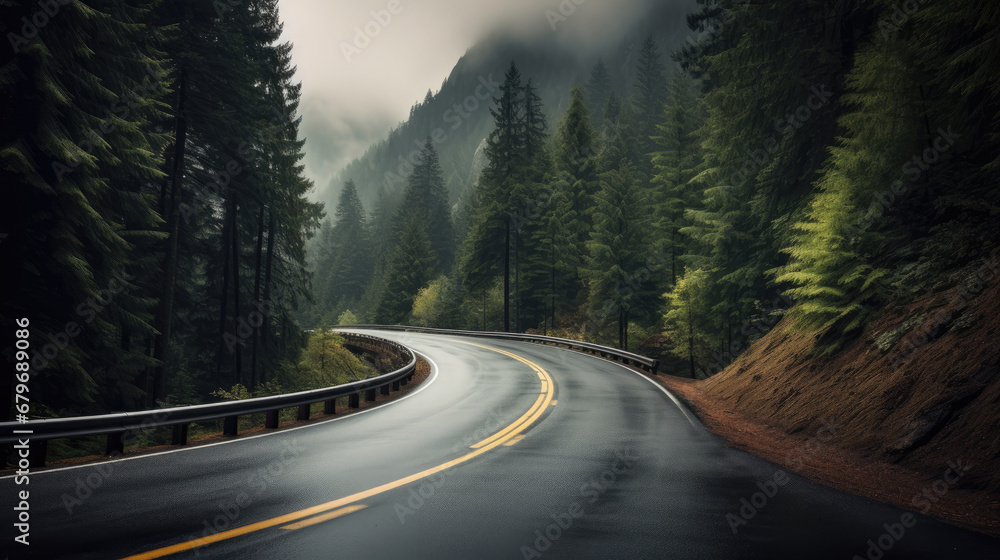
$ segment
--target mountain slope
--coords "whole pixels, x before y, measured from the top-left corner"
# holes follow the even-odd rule
[[[995,348],[1000,331],[1000,255],[963,271],[964,281],[949,289],[925,295],[908,304],[890,307],[860,335],[826,357],[817,355],[817,336],[797,333],[786,318],[718,375],[699,381],[668,380],[668,384],[686,397],[713,428],[739,446],[828,484],[919,511],[926,509],[936,516],[1000,535],[1000,360]],[[961,465],[965,471],[957,481],[939,482],[951,465]],[[816,439],[831,424],[838,427],[831,435]],[[786,438],[805,439],[797,445],[785,445]]]
[[[618,39],[604,41],[614,46],[584,49],[561,40],[560,35],[546,27],[544,33],[519,35],[508,32],[491,36],[469,49],[457,63],[438,91],[432,92],[412,107],[409,118],[388,133],[387,138],[371,146],[363,156],[352,161],[331,182],[320,197],[330,212],[334,207],[344,181],[355,180],[360,196],[370,210],[381,194],[392,198],[402,190],[409,167],[405,160],[415,155],[428,136],[432,136],[438,150],[452,202],[457,202],[466,188],[474,182],[472,175],[474,152],[490,131],[493,123],[489,110],[505,71],[514,60],[524,80],[533,79],[543,102],[550,133],[554,129],[568,103],[571,86],[586,83],[593,65],[600,56],[607,65],[618,93],[627,95],[631,87],[639,44],[646,35],[653,35],[665,56],[679,47],[690,35],[684,19],[677,16],[679,7],[659,5]],[[696,2],[689,0],[683,4],[689,12]]]

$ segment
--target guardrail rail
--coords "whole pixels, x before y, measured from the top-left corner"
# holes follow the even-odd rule
[[[14,432],[30,432],[31,467],[44,467],[48,440],[55,439],[107,435],[106,454],[111,455],[124,452],[124,442],[127,434],[157,427],[173,426],[172,445],[187,445],[188,426],[192,423],[223,418],[223,436],[237,436],[239,416],[265,412],[265,429],[278,428],[280,410],[298,406],[297,420],[308,420],[311,404],[324,402],[324,414],[335,414],[335,400],[347,396],[349,408],[360,408],[360,395],[364,393],[367,402],[377,399],[376,391],[386,396],[406,385],[416,372],[416,356],[408,347],[392,341],[359,333],[340,333],[348,343],[374,350],[398,354],[408,360],[404,366],[389,373],[336,386],[287,394],[234,401],[88,416],[57,418],[31,419],[27,423],[11,422],[0,422],[0,445],[16,444],[24,436]]]
[[[379,325],[354,325],[337,327],[334,330],[345,329],[359,329],[416,332],[502,339],[563,347],[593,354],[603,358],[638,367],[654,375],[656,374],[659,364],[658,360],[622,350],[591,343],[548,336],[486,331],[469,331],[396,325],[389,326]]]

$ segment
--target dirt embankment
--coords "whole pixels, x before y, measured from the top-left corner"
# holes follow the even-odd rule
[[[1000,536],[1000,281],[1000,267],[993,263],[983,266],[960,287],[923,297],[910,305],[888,310],[859,336],[828,357],[818,356],[816,336],[794,332],[786,319],[718,375],[702,381],[668,378],[663,381],[688,401],[709,427],[735,445],[825,484]]]

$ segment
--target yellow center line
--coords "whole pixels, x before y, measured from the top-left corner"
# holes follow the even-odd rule
[[[549,393],[543,393],[538,396],[530,409],[516,421],[495,434],[471,446],[470,449],[478,449],[496,442],[501,439],[505,439],[513,433],[519,432],[525,426],[533,422],[537,411],[545,406],[543,403]]]
[[[357,493],[321,504],[244,526],[123,558],[122,560],[145,560],[163,557],[270,528],[289,524],[298,525],[297,521],[319,514],[336,510],[365,499],[428,477],[468,461],[506,443],[540,418],[552,402],[554,385],[550,376],[545,370],[533,362],[515,354],[492,347],[461,341],[455,341],[497,352],[510,357],[527,365],[537,373],[542,382],[542,392],[528,411],[512,424],[490,437],[474,445],[475,450],[457,458],[409,476]],[[351,512],[346,510],[341,515]]]
[[[305,520],[280,527],[281,529],[294,530],[313,525],[351,513],[366,508],[366,505],[359,504],[337,509],[328,513],[309,518]]]
[[[503,444],[506,446],[512,446],[514,445],[526,437],[522,434],[519,434]]]
[[[541,393],[531,408],[515,422],[493,435],[471,446],[470,449],[478,449],[491,444],[501,439],[505,439],[533,423],[539,412],[547,407],[552,399],[552,380],[546,371],[535,363],[520,356],[500,349],[464,341],[455,341],[460,343],[487,349],[502,354],[524,363],[534,370],[541,380]]]

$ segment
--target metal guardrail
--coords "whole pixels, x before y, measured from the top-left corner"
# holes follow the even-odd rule
[[[412,351],[402,344],[372,336],[354,333],[342,333],[347,343],[370,350],[396,353],[408,359],[406,365],[390,373],[331,387],[280,395],[217,403],[78,417],[33,419],[26,423],[0,422],[0,445],[15,444],[26,437],[30,440],[32,466],[44,466],[47,443],[50,439],[103,435],[107,435],[107,455],[124,452],[124,441],[127,434],[156,427],[173,426],[173,445],[186,445],[188,427],[192,423],[223,418],[223,436],[237,436],[238,416],[266,412],[265,428],[273,429],[278,427],[278,414],[281,409],[298,407],[297,420],[308,420],[311,404],[324,402],[324,414],[334,414],[336,398],[349,397],[349,408],[359,408],[361,393],[365,393],[367,401],[375,401],[377,391],[386,396],[406,385],[416,372],[416,357]],[[30,431],[30,435],[20,435],[14,431]]]
[[[635,366],[655,375],[659,364],[658,360],[622,350],[586,342],[547,336],[512,333],[481,331],[468,331],[409,326],[353,325],[354,326],[336,327],[336,329],[363,329],[429,333],[491,338],[550,345],[588,352],[604,358]]]

